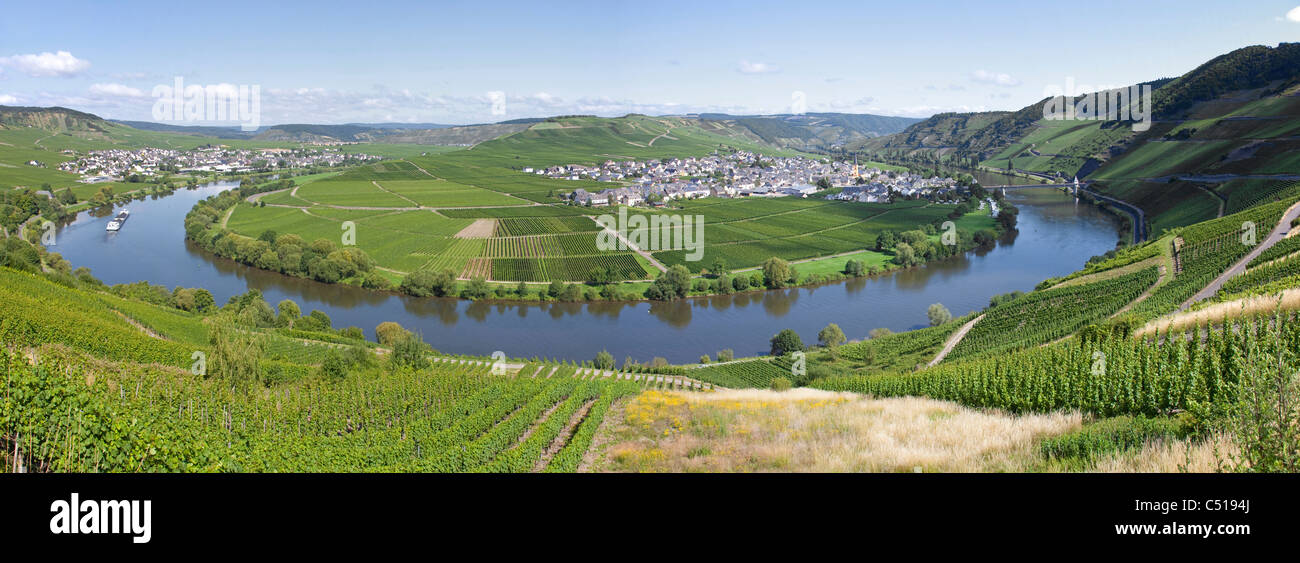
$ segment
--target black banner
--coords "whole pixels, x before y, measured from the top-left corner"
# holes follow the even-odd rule
[[[206,545],[292,545],[295,550],[327,551],[341,545],[382,546],[454,545],[482,533],[509,532],[495,549],[524,551],[568,541],[599,542],[634,535],[650,543],[679,536],[718,541],[835,540],[921,544],[941,549],[967,545],[1068,545],[1082,553],[1119,547],[1148,547],[1176,551],[1237,546],[1279,545],[1294,536],[1293,510],[1300,490],[1296,477],[1281,475],[939,475],[933,474],[801,475],[308,475],[0,475],[0,527],[10,546],[164,553]]]

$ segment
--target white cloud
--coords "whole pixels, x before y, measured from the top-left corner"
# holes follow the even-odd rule
[[[737,69],[740,73],[750,74],[773,73],[779,70],[776,66],[768,63],[756,62],[752,62],[745,60],[741,60]]]
[[[4,94],[0,94],[0,105],[10,105],[18,103],[18,99],[11,95]]]
[[[144,92],[138,89],[120,84],[112,83],[98,83],[90,86],[89,91],[91,94],[103,96],[139,98],[145,96]]]
[[[971,74],[971,80],[981,83],[992,84],[1004,87],[1010,87],[1019,86],[1021,82],[1005,73],[995,73],[986,71],[982,69],[976,71]]]
[[[1285,17],[1288,21],[1295,22],[1300,22],[1300,6],[1297,6],[1286,13]]]
[[[32,77],[65,76],[73,76],[89,68],[90,62],[75,57],[69,51],[59,51],[55,53],[45,52],[38,54],[24,54],[5,57],[0,57],[0,66],[12,67]]]

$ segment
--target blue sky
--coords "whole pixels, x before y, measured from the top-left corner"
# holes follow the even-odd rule
[[[789,113],[794,92],[802,92],[808,110],[922,116],[941,111],[1017,109],[1042,98],[1046,87],[1072,80],[1088,85],[1122,85],[1185,72],[1217,55],[1248,45],[1300,40],[1300,0],[1210,1],[970,2],[580,2],[482,1],[474,2],[315,2],[292,6],[276,2],[67,3],[13,2],[0,20],[0,105],[63,105],[113,118],[151,120],[152,88],[180,77],[188,84],[259,85],[263,123],[425,122],[474,123],[572,113]],[[504,92],[506,113],[493,115],[489,92]]]

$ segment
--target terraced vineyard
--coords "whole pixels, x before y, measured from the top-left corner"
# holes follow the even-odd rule
[[[1101,321],[1138,297],[1158,280],[1158,271],[1154,268],[1148,268],[1137,272],[1108,280],[1033,292],[988,310],[984,318],[953,348],[948,358],[956,358],[990,354],[1042,344],[1070,335],[1088,324]]]
[[[1183,242],[1175,253],[1175,259],[1181,270],[1171,281],[1161,286],[1147,299],[1133,308],[1132,313],[1139,318],[1148,319],[1173,311],[1203,288],[1253,249],[1255,244],[1244,244],[1242,225],[1249,221],[1256,225],[1256,244],[1263,239],[1293,202],[1285,200],[1260,206],[1246,211],[1197,224],[1182,230],[1179,234]]]
[[[1229,280],[1221,287],[1222,294],[1230,294],[1239,293],[1251,289],[1272,284],[1279,281],[1300,275],[1300,256],[1293,256],[1288,258],[1252,268],[1244,273]]]
[[[1164,416],[1180,410],[1203,409],[1212,404],[1229,404],[1237,398],[1239,375],[1254,369],[1294,372],[1297,368],[1293,351],[1300,345],[1300,322],[1292,315],[1265,317],[1230,322],[1226,330],[1212,329],[1204,339],[1187,334],[1162,335],[1160,341],[1141,341],[1122,336],[1112,336],[1080,344],[1066,343],[1023,350],[1015,353],[942,364],[918,374],[836,377],[816,381],[816,388],[867,393],[877,396],[922,396],[957,402],[974,408],[996,408],[1018,413],[1077,410],[1102,416],[1133,415]]]

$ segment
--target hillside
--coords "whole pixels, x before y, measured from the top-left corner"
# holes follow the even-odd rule
[[[865,114],[819,113],[735,116],[726,114],[707,113],[697,115],[703,121],[715,121],[725,124],[765,143],[780,147],[802,150],[826,149],[899,132],[920,120],[913,118]]]
[[[1148,131],[1134,132],[1128,123],[1074,120],[1052,121],[1042,119],[1045,99],[1017,111],[935,115],[896,134],[861,142],[850,147],[889,161],[928,164],[942,162],[956,166],[1011,171],[1049,178],[1083,178],[1094,182],[1095,189],[1143,208],[1153,233],[1245,209],[1247,203],[1272,196],[1287,180],[1300,178],[1300,139],[1300,44],[1284,43],[1275,47],[1251,46],[1222,55],[1178,77],[1145,82],[1153,88],[1154,122]]]
[[[12,129],[33,128],[53,132],[106,132],[110,127],[106,121],[95,115],[61,107],[52,107],[46,108],[34,107],[0,106],[0,129]]]

